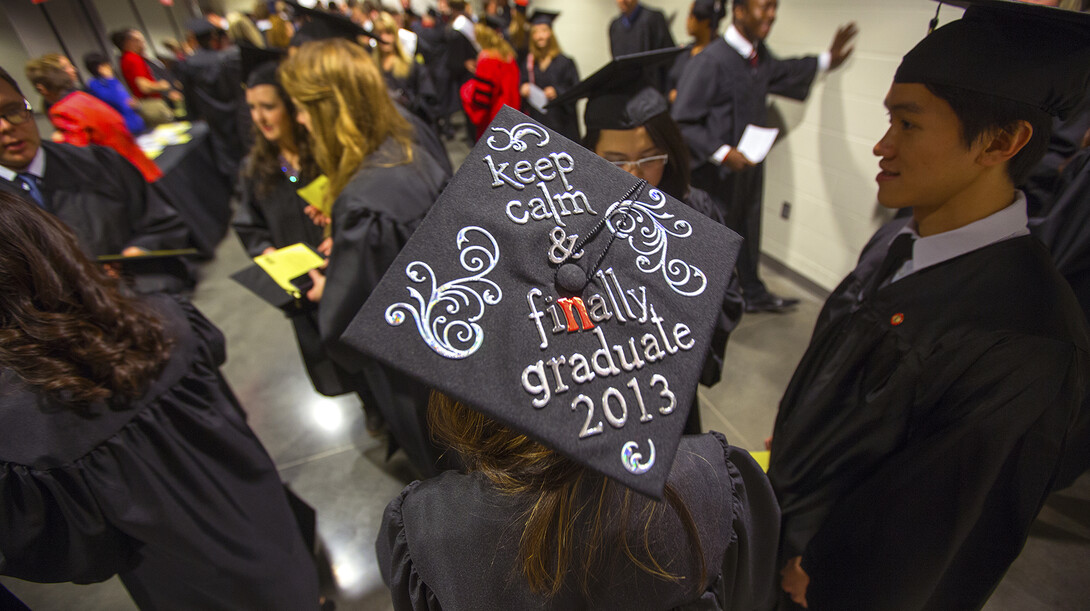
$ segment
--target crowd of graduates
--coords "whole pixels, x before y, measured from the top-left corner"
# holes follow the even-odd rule
[[[1025,542],[1029,527],[1050,491],[1069,485],[1090,465],[1086,313],[1090,309],[1084,204],[1090,189],[1090,29],[1086,14],[995,0],[972,0],[964,18],[934,31],[905,56],[886,98],[891,128],[877,144],[879,204],[903,212],[871,238],[855,269],[831,295],[779,409],[767,469],[701,424],[695,386],[720,381],[728,338],[744,313],[790,313],[798,300],[770,293],[757,273],[765,164],[742,151],[746,127],[766,125],[769,93],[805,100],[817,79],[850,59],[858,29],[842,25],[825,52],[783,60],[764,45],[779,8],[776,0],[695,0],[686,18],[689,45],[676,45],[661,11],[627,0],[607,26],[613,61],[584,79],[552,29],[560,15],[525,0],[443,1],[425,13],[352,0],[304,5],[258,1],[249,13],[203,11],[165,57],[153,54],[139,29],[124,26],[109,35],[117,54],[88,53],[83,81],[71,57],[48,53],[23,66],[31,93],[0,67],[0,444],[0,574],[41,582],[95,582],[117,574],[141,608],[304,609],[320,606],[312,511],[285,487],[222,374],[225,339],[187,300],[196,280],[192,237],[137,137],[175,121],[205,122],[217,177],[234,185],[232,228],[250,257],[263,258],[303,243],[319,260],[285,292],[259,271],[240,281],[289,316],[310,381],[323,396],[357,394],[370,433],[403,450],[421,478],[389,504],[376,547],[396,609],[575,608],[961,609],[981,607]],[[449,245],[481,292],[432,279],[432,300],[416,314],[419,335],[383,336],[405,329],[405,277],[418,284]],[[499,202],[511,223],[490,233],[482,202],[530,174],[568,186],[552,203]],[[574,383],[588,384],[563,412],[591,410],[575,445],[545,418],[549,397],[567,392],[564,357],[538,357],[539,348],[564,346]],[[596,424],[592,387],[620,374],[619,356],[635,399],[602,385],[600,405],[612,429],[648,424],[644,438],[613,447],[615,431]],[[643,279],[659,251],[637,248],[638,236],[691,245],[661,267],[665,286]],[[470,156],[457,177],[445,145],[501,135],[511,143]],[[556,148],[551,157],[501,163],[527,133]],[[1010,47],[1005,75],[981,65],[982,52]],[[652,332],[610,348],[605,336],[646,324]],[[594,167],[586,196],[567,183],[575,167]],[[519,303],[517,322],[486,316],[502,299]],[[458,327],[440,327],[470,308],[473,295],[482,311]],[[696,292],[680,291],[671,273],[704,282]],[[55,130],[44,142],[32,114],[46,114]],[[497,324],[538,331],[519,341]]]

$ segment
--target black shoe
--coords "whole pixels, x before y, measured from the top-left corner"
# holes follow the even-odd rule
[[[752,313],[768,312],[773,313],[782,313],[786,312],[799,303],[799,299],[795,298],[786,298],[775,295],[771,293],[765,293],[754,298],[745,300],[745,313]]]

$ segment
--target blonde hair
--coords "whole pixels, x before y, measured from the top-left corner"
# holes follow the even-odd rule
[[[368,156],[375,152],[388,138],[393,138],[400,146],[400,156],[374,161],[375,165],[388,167],[412,162],[412,126],[400,114],[388,95],[383,76],[365,50],[357,44],[341,39],[308,42],[279,67],[278,76],[286,92],[308,115],[314,155],[320,169],[330,180],[329,197],[331,201],[337,197]]]
[[[266,48],[266,43],[258,28],[248,17],[237,11],[233,11],[228,13],[226,17],[229,25],[227,31],[227,35],[233,42],[238,43],[244,41],[258,48]]]
[[[391,72],[397,78],[406,78],[410,73],[413,59],[407,55],[401,44],[399,34],[399,28],[395,20],[389,13],[383,12],[378,19],[374,21],[374,33],[378,35],[389,34],[393,35],[393,51],[394,63]],[[384,56],[377,44],[372,52],[374,58],[380,69],[384,69],[383,64]]]
[[[510,61],[515,58],[516,54],[511,46],[500,34],[490,27],[479,22],[475,27],[475,31],[476,39],[483,52],[490,51],[500,56],[503,61]]]
[[[74,85],[63,66],[61,60],[66,57],[56,53],[50,53],[29,61],[25,64],[25,72],[28,79],[35,86],[40,85],[50,92],[58,92]]]
[[[530,41],[530,51],[534,59],[534,63],[540,63],[548,59],[550,60],[561,54],[561,50],[555,36],[555,34],[552,29],[550,25],[550,36],[548,44],[544,50],[540,49]]]

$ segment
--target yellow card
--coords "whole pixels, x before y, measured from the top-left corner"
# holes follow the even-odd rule
[[[301,297],[300,291],[291,284],[291,280],[319,267],[324,263],[324,259],[304,244],[298,243],[254,258],[255,263],[262,269],[282,288],[290,294],[297,298]]]
[[[751,451],[750,453],[752,457],[765,472],[767,472],[769,467],[770,453],[769,451]]]
[[[321,175],[305,186],[296,191],[302,199],[322,212],[327,217],[331,216],[331,206],[332,202],[327,201],[326,195],[329,185],[329,179],[326,175]]]

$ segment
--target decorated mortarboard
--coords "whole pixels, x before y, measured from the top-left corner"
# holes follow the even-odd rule
[[[276,69],[279,63],[286,55],[285,51],[273,48],[263,49],[241,41],[238,45],[240,52],[241,73],[243,84],[248,87],[252,87],[263,84],[272,85],[277,85]]]
[[[1090,14],[1007,0],[939,0],[944,3],[968,8],[963,17],[933,31],[905,55],[894,77],[896,83],[919,83],[950,86],[1027,104],[1062,118],[1075,107],[1084,94],[1090,81]]]
[[[360,36],[375,38],[373,34],[343,15],[313,8],[305,7],[298,3],[291,0],[285,0],[288,5],[292,7],[296,16],[303,16],[309,19],[296,30],[291,42],[291,46],[298,46],[306,42],[336,38],[343,38],[354,41]]]
[[[694,397],[711,336],[741,241],[732,231],[507,106],[501,110],[346,331],[342,341],[600,473],[650,497],[660,498]]]
[[[529,16],[528,20],[531,25],[540,25],[542,24],[551,26],[555,20],[561,14],[558,12],[535,9],[533,13]]]
[[[548,106],[560,106],[573,103],[584,97],[589,97],[584,115],[584,121],[587,129],[632,129],[642,126],[651,118],[669,110],[668,102],[651,84],[648,75],[649,70],[674,58],[685,49],[671,48],[619,56],[593,74],[551,101]]]

